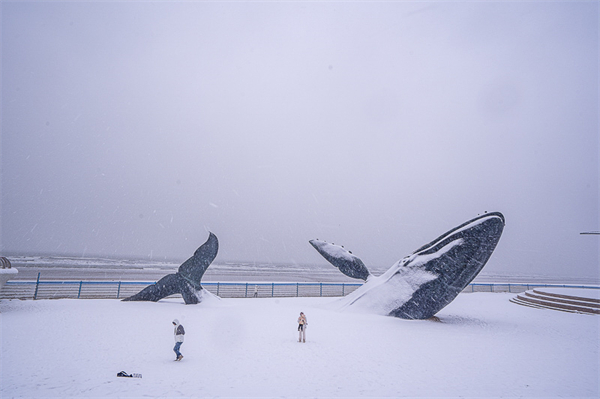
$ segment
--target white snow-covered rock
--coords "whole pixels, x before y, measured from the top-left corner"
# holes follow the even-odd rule
[[[15,268],[0,268],[0,290],[2,289],[7,281],[13,278],[18,274],[18,270]]]

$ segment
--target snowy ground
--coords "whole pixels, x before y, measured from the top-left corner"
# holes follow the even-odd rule
[[[600,317],[524,307],[508,302],[515,294],[495,293],[470,293],[460,295],[438,314],[442,322],[410,321],[387,317],[327,310],[330,298],[243,299],[212,299],[199,305],[184,305],[182,299],[151,303],[110,300],[1,300],[1,397],[281,397],[599,397],[599,363]],[[178,318],[186,329],[186,340],[182,347],[183,361],[174,363],[172,318]],[[306,345],[297,342],[296,320],[300,311],[305,311],[309,322]],[[143,374],[143,379],[117,378],[116,374],[120,371]]]

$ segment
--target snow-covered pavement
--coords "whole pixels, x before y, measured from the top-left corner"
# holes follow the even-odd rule
[[[1,397],[281,397],[599,397],[599,365],[600,317],[521,307],[508,301],[515,294],[497,293],[470,293],[460,295],[437,315],[442,321],[411,321],[382,316],[329,310],[333,298],[211,299],[197,305],[184,305],[182,299],[166,300],[154,303],[107,300],[1,300]],[[186,329],[185,341],[181,349],[185,359],[174,363],[173,318],[179,319]],[[297,343],[296,319],[301,310],[308,316],[307,343]],[[117,372],[142,373],[143,379],[117,378]]]

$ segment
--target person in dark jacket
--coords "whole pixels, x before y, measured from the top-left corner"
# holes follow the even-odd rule
[[[179,350],[184,340],[185,331],[183,325],[181,325],[177,319],[173,319],[173,325],[175,326],[174,331],[175,341],[176,343],[174,349],[173,349],[177,357],[176,357],[175,361],[180,361],[183,357]]]

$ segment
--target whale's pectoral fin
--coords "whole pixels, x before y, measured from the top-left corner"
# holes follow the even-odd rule
[[[366,281],[370,274],[368,270],[360,258],[357,257],[339,245],[332,244],[319,240],[310,240],[309,243],[328,261],[337,268],[344,274],[352,278],[362,279]]]
[[[181,288],[186,282],[177,274],[169,274],[154,284],[148,286],[138,293],[122,300],[125,301],[153,301],[155,302],[165,297],[181,292]]]
[[[418,286],[410,299],[389,313],[393,316],[410,319],[428,319],[448,304],[473,280],[482,269],[492,254],[501,236],[505,223],[504,216],[498,212],[494,212],[473,219],[451,230],[430,243],[420,248],[402,261],[400,273],[407,279],[421,270],[436,277]]]
[[[200,289],[200,282],[204,273],[216,257],[218,252],[219,245],[217,237],[212,233],[210,233],[207,241],[203,244],[195,251],[194,255],[184,262],[178,269],[178,273],[196,289]]]

